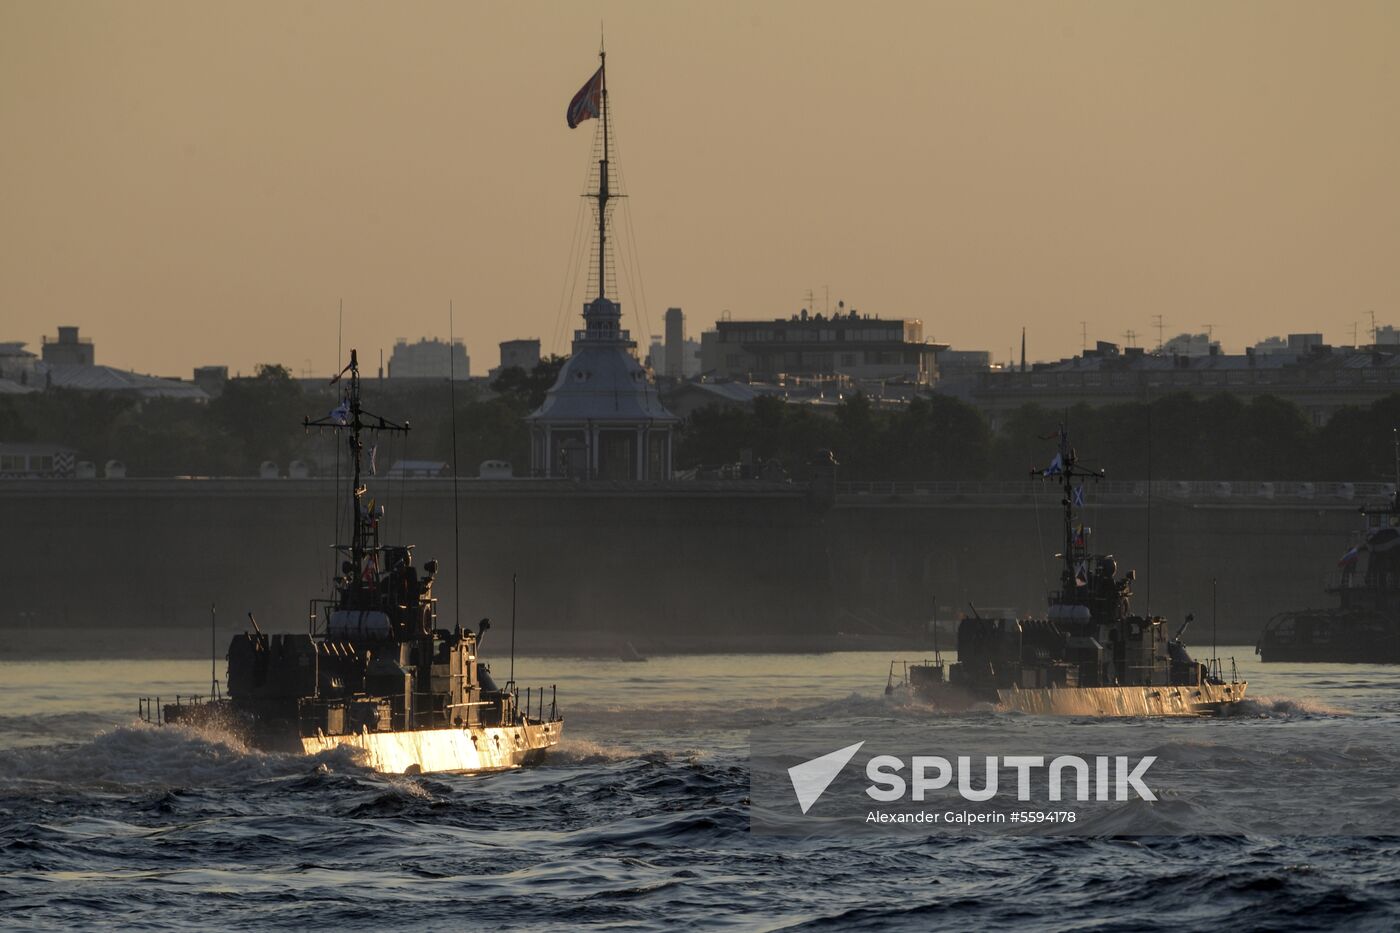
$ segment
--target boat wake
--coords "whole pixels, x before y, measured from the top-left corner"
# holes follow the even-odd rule
[[[158,727],[139,722],[106,730],[82,741],[52,745],[22,747],[0,751],[0,788],[11,791],[51,789],[57,787],[116,792],[192,786],[226,786],[303,774],[318,768],[358,770],[357,749],[340,748],[312,757],[261,752],[251,748],[231,732],[213,727],[170,725]]]
[[[566,738],[548,754],[547,762],[552,765],[598,765],[641,757],[643,752],[623,745],[605,744],[582,738]]]
[[[1295,698],[1262,695],[1254,697],[1248,697],[1237,703],[1228,705],[1221,710],[1220,715],[1226,718],[1305,719],[1351,717],[1352,711],[1328,704],[1318,699],[1310,697]]]

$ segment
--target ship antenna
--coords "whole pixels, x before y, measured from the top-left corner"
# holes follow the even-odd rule
[[[462,592],[460,584],[460,519],[458,503],[458,458],[455,401],[455,339],[453,302],[449,300],[449,392],[451,421],[454,528],[454,624],[460,628],[460,604],[462,600]]]
[[[334,447],[336,455],[334,493],[331,498],[334,506],[334,542],[338,545],[341,540],[342,510],[343,505],[339,500],[341,460],[341,448],[337,437]],[[338,304],[337,348],[335,360],[336,365],[340,365],[343,358],[343,297]],[[331,564],[330,585],[334,586],[334,580],[339,571],[338,566],[341,559],[337,550],[331,551]],[[337,381],[338,377],[330,379],[333,386]]]
[[[1152,551],[1153,480],[1153,453],[1152,449],[1153,427],[1153,402],[1150,397],[1150,382],[1146,407],[1146,474],[1147,478],[1145,535],[1146,539],[1146,579],[1144,605],[1146,617],[1151,619]]]
[[[1217,627],[1217,578],[1213,577],[1212,580],[1212,662],[1218,673],[1219,669]]]
[[[937,599],[935,594],[932,598],[932,623],[933,647],[935,659],[935,664],[941,665],[941,657],[939,649],[938,638]]]
[[[211,698],[218,699],[220,695],[220,689],[216,671],[216,603],[211,603]]]
[[[510,661],[510,672],[509,681],[513,686],[514,680],[515,647],[517,606],[517,582],[518,574],[513,571],[512,578],[511,636]]]

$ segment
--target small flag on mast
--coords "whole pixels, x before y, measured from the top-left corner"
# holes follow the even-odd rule
[[[570,129],[576,128],[583,120],[600,117],[603,86],[603,69],[602,66],[574,96],[569,104],[566,115],[567,122]]]

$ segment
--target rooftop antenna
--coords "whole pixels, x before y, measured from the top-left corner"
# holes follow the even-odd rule
[[[1373,345],[1379,343],[1378,335],[1378,331],[1376,323],[1375,312],[1371,310],[1366,313],[1369,315],[1371,323],[1371,332]]]
[[[1164,348],[1164,338],[1163,334],[1164,328],[1164,319],[1162,314],[1152,315],[1152,319],[1158,331],[1158,344],[1156,350],[1157,353],[1162,353]]]
[[[1201,325],[1206,331],[1208,340],[1208,344],[1213,341],[1213,329],[1215,325],[1211,323],[1206,323]]]
[[[453,489],[454,567],[454,625],[460,628],[460,605],[463,598],[460,583],[460,518],[458,498],[459,471],[458,464],[457,426],[455,404],[455,339],[453,302],[449,299],[449,395],[451,415],[452,461]]]
[[[1023,325],[1021,339],[1020,372],[1023,373],[1026,371],[1026,329]]]
[[[1135,341],[1138,335],[1133,329],[1127,329],[1122,335],[1125,340],[1126,345],[1130,347],[1135,346]]]
[[[1087,351],[1087,321],[1081,321],[1081,352]]]

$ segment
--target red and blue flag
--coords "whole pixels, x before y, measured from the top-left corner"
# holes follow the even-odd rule
[[[566,117],[569,128],[575,128],[585,120],[600,117],[604,75],[604,71],[602,66],[574,96],[569,104]]]

